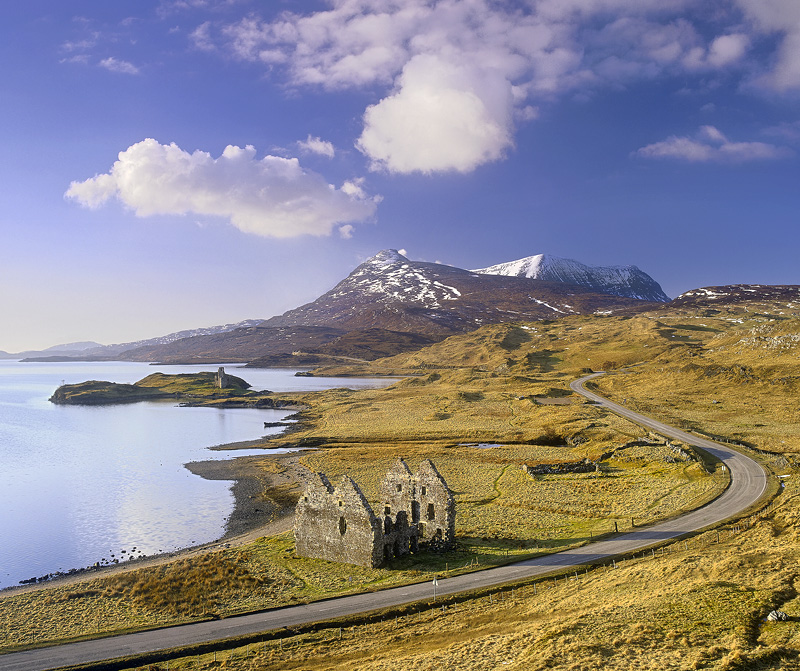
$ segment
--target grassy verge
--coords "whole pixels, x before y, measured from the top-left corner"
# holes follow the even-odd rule
[[[799,537],[797,529],[799,489],[792,483],[769,508],[731,525],[617,562],[616,567],[600,566],[578,574],[557,576],[480,593],[425,603],[218,644],[213,648],[172,651],[169,669],[309,670],[383,670],[407,668],[423,671],[445,668],[462,670],[527,669],[713,669],[728,671],[748,669],[797,669],[800,650],[798,581]],[[167,668],[164,657],[160,659],[128,659],[115,668],[141,671]],[[767,612],[778,607],[792,618],[787,622],[765,622]]]

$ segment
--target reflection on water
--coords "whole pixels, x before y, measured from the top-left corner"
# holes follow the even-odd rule
[[[282,429],[264,429],[264,422],[280,421],[287,411],[233,408],[181,408],[168,401],[102,407],[56,406],[46,400],[59,384],[95,379],[131,383],[153,372],[195,372],[213,367],[155,367],[144,364],[115,362],[55,364],[25,364],[0,360],[0,539],[0,589],[34,576],[86,566],[114,554],[119,559],[122,549],[151,554],[220,538],[233,503],[227,482],[203,480],[182,466],[189,461],[231,458],[232,453],[206,450],[210,446],[258,438]],[[388,380],[295,378],[290,370],[229,368],[229,372],[241,376],[258,389],[281,391],[342,386],[384,386]],[[253,453],[236,451],[235,456]]]

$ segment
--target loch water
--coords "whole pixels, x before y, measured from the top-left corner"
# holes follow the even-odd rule
[[[124,561],[133,554],[156,554],[207,542],[221,537],[234,503],[229,482],[204,480],[183,467],[188,462],[266,453],[262,450],[212,451],[208,447],[259,438],[283,429],[264,429],[264,422],[280,421],[290,412],[270,409],[178,407],[174,402],[147,402],[108,406],[56,406],[47,400],[59,385],[97,379],[130,384],[153,372],[176,373],[217,369],[211,366],[156,366],[140,363],[116,362],[26,363],[0,360],[0,589],[15,585],[21,580],[90,565],[103,559]],[[362,388],[387,386],[392,379],[294,377],[295,369],[247,369],[226,365],[226,372],[245,378],[254,388],[275,391],[316,390],[334,387]]]

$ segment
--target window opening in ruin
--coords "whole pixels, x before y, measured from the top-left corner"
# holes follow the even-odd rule
[[[341,501],[338,502],[339,507],[343,507],[343,502]]]
[[[426,487],[424,486],[423,485],[421,489],[421,493],[424,497],[426,494]]]
[[[430,503],[427,508],[427,519],[433,521],[431,520],[435,520],[435,508],[433,503]]]
[[[344,535],[346,531],[347,527],[347,523],[344,517],[342,515],[339,519],[339,524],[338,524],[340,535]]]
[[[389,505],[386,505],[384,509],[384,515],[390,515],[391,513],[391,509]]]
[[[416,501],[412,501],[412,523],[418,523],[420,518],[420,503]]]
[[[401,492],[402,490],[402,486],[401,484],[397,484],[396,489],[397,492]]]

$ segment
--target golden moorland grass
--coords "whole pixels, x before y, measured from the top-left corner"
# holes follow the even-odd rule
[[[642,429],[570,395],[567,383],[588,367],[619,371],[596,382],[603,393],[670,421],[752,444],[780,472],[793,473],[797,455],[797,325],[784,317],[727,311],[708,316],[679,312],[623,318],[572,317],[558,322],[492,326],[421,350],[349,370],[414,375],[383,390],[337,390],[294,397],[308,405],[300,431],[266,441],[264,445],[307,444],[326,446],[302,457],[306,465],[332,476],[350,473],[374,502],[379,480],[396,456],[407,457],[413,469],[421,458],[432,457],[456,494],[459,548],[449,555],[405,558],[386,569],[366,569],[295,557],[290,534],[265,539],[244,548],[213,553],[203,562],[140,570],[123,579],[111,577],[0,599],[0,623],[5,623],[5,649],[34,641],[170,623],[207,615],[219,615],[423,579],[430,573],[458,569],[479,557],[484,565],[581,542],[623,520],[641,523],[669,516],[714,495],[722,483],[696,463],[676,460],[668,445],[645,443]],[[519,597],[513,610],[480,602],[459,604],[457,613],[426,614],[418,625],[407,619],[396,631],[386,623],[335,643],[317,634],[291,642],[290,650],[263,649],[255,667],[237,655],[229,668],[441,668],[444,659],[454,668],[593,668],[748,668],[743,661],[759,655],[768,668],[779,668],[798,651],[797,635],[786,628],[759,625],[764,607],[779,602],[797,610],[794,580],[797,510],[794,479],[789,480],[781,510],[711,551],[703,543],[658,559],[639,560],[610,575],[596,571],[578,585],[567,583],[533,599]],[[521,463],[555,463],[603,456],[600,473],[528,477]],[[154,591],[174,594],[170,602],[158,604]],[[480,441],[499,444],[486,450],[469,446]]]
[[[0,599],[1,649],[11,649],[32,644],[197,620],[423,580],[433,575],[451,574],[570,547],[612,530],[616,521],[621,529],[629,528],[632,517],[638,525],[690,508],[715,495],[725,481],[707,475],[697,462],[666,462],[670,451],[662,444],[629,447],[605,463],[603,472],[530,477],[522,471],[521,463],[555,463],[582,459],[591,449],[590,443],[574,447],[510,445],[481,449],[473,447],[439,448],[432,451],[424,448],[358,447],[314,451],[303,457],[309,467],[326,471],[333,479],[346,472],[363,485],[366,495],[376,503],[379,482],[394,459],[402,453],[414,469],[423,457],[433,458],[456,494],[458,547],[444,555],[419,554],[398,559],[386,568],[370,569],[295,556],[292,533],[266,538],[239,549],[220,550],[166,564],[10,596]]]
[[[800,582],[799,481],[790,479],[782,493],[768,509],[724,527],[616,563],[616,568],[604,566],[577,574],[544,579],[467,600],[447,599],[390,610],[370,623],[356,618],[313,630],[300,628],[237,647],[169,660],[169,669],[239,669],[243,671],[303,670],[308,671],[389,671],[400,668],[418,671],[437,671],[443,668],[468,671],[565,669],[572,671],[653,669],[739,671],[758,669],[797,671],[800,667]],[[766,622],[766,614],[777,607],[791,618],[785,622]],[[141,671],[167,668],[164,663],[130,668]]]

